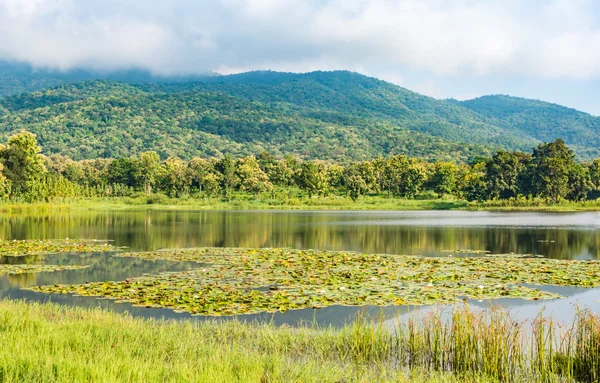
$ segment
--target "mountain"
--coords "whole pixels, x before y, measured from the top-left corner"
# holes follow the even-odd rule
[[[359,159],[372,158],[380,154],[406,153],[428,159],[467,159],[490,152],[484,145],[462,144],[400,126],[393,118],[373,117],[382,114],[377,111],[367,114],[368,106],[353,111],[354,105],[339,104],[340,110],[305,106],[301,103],[283,102],[276,97],[270,102],[241,95],[232,95],[229,88],[220,89],[211,83],[205,90],[199,84],[167,85],[133,85],[107,81],[93,81],[66,85],[44,91],[8,97],[0,101],[0,142],[16,131],[26,129],[37,134],[45,153],[62,153],[77,159],[101,157],[119,157],[154,149],[164,157],[172,155],[188,158],[195,156],[217,156],[227,153],[237,156],[255,154],[268,150],[277,155],[294,154],[304,158],[337,159]],[[305,97],[322,99],[330,97],[307,88]],[[440,126],[450,125],[442,119],[438,118]],[[423,123],[414,121],[414,127]],[[407,109],[406,114],[414,113]]]
[[[600,118],[592,115],[559,105],[541,101],[500,95],[492,95],[461,102],[459,104],[481,115],[497,120],[499,125],[515,128],[537,140],[548,142],[560,137],[582,157],[598,157],[598,148],[600,148]]]
[[[45,153],[63,153],[76,159],[126,156],[148,150],[156,150],[163,157],[174,155],[183,157],[257,154],[265,150],[280,156],[288,153],[311,159],[357,160],[402,153],[431,160],[437,159],[466,161],[501,148],[528,151],[540,142],[561,137],[575,148],[581,158],[600,157],[599,146],[586,144],[597,141],[596,118],[577,111],[561,125],[556,123],[547,103],[495,96],[462,102],[430,98],[386,82],[347,71],[315,72],[301,74],[261,71],[225,76],[201,76],[191,82],[130,76],[121,81],[105,80],[79,81],[48,88],[45,84],[68,79],[51,77],[49,71],[32,83],[41,90],[0,98],[0,142],[16,131],[26,129],[37,134]],[[576,133],[570,134],[567,121],[578,121]],[[0,74],[0,89],[8,76]],[[6,70],[14,78],[17,71]],[[560,108],[561,116],[569,114]]]

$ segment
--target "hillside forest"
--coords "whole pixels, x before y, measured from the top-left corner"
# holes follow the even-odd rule
[[[451,161],[469,163],[478,157],[489,157],[498,150],[527,152],[539,144],[562,138],[580,161],[590,161],[600,156],[600,118],[562,106],[538,101],[498,95],[463,101],[433,99],[387,82],[355,73],[342,71],[305,73],[253,72],[224,76],[211,76],[188,81],[169,78],[168,82],[129,73],[101,80],[82,81],[94,77],[78,73],[62,74],[19,71],[9,66],[3,72],[0,67],[0,100],[0,143],[22,130],[35,133],[45,155],[62,154],[76,160],[126,157],[154,150],[163,159],[176,156],[188,161],[194,158],[259,156],[264,150],[281,159],[289,154],[302,159],[343,162],[372,160],[378,156],[391,157],[401,154],[430,161]]]

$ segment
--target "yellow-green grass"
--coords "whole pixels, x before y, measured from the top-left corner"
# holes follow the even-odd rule
[[[562,212],[585,211],[600,211],[600,201],[563,201],[556,204],[549,204],[546,200],[540,199],[497,200],[481,202],[469,202],[451,197],[435,199],[422,199],[388,198],[384,196],[369,196],[359,198],[356,202],[347,197],[341,196],[289,198],[271,198],[267,194],[256,197],[245,194],[236,195],[232,200],[226,201],[219,198],[169,198],[163,195],[159,198],[149,197],[142,194],[135,197],[75,198],[59,198],[49,202],[38,202],[30,203],[5,201],[0,203],[0,211],[4,213],[19,213],[35,211],[104,210],[390,210],[483,210],[506,211],[551,211]]]
[[[146,198],[78,198],[57,200],[51,203],[41,202],[30,203],[0,202],[0,211],[16,213],[31,211],[83,210],[412,210],[455,209],[466,206],[466,202],[440,199],[428,200],[393,199],[379,197],[370,197],[354,202],[350,198],[340,197],[320,197],[284,200],[242,198],[226,201],[216,198],[184,198],[165,198],[155,203],[147,203]]]
[[[585,313],[554,343],[550,322],[517,323],[505,312],[494,310],[481,314],[472,313],[466,308],[456,308],[450,322],[435,314],[423,320],[412,320],[390,327],[363,318],[340,329],[305,326],[296,328],[235,321],[177,322],[138,319],[98,309],[67,308],[51,304],[36,304],[3,300],[0,304],[0,380],[4,382],[450,382],[547,382],[597,381],[598,361],[600,326],[596,317]]]

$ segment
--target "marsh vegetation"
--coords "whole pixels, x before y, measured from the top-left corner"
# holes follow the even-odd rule
[[[0,380],[7,382],[125,381],[130,382],[169,381],[212,382],[424,382],[597,382],[600,369],[600,323],[598,317],[581,311],[573,323],[562,327],[541,315],[535,320],[527,323],[517,322],[505,311],[472,312],[467,306],[456,306],[449,319],[440,312],[418,321],[407,320],[388,327],[372,318],[363,317],[341,328],[325,328],[307,324],[299,328],[277,327],[267,323],[246,323],[238,321],[170,322],[137,319],[97,309],[68,308],[50,304],[32,304],[1,300],[0,353]]]

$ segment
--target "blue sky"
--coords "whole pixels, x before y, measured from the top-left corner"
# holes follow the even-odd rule
[[[486,94],[506,94],[552,101],[600,116],[600,1],[590,0],[168,0],[0,0],[0,58],[27,62],[38,67],[63,69],[82,67],[100,70],[143,68],[158,74],[186,74],[210,71],[229,73],[261,69],[301,72],[320,70],[346,69],[377,77],[434,97],[466,99]]]

